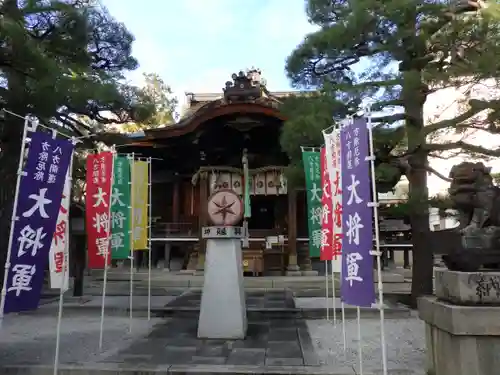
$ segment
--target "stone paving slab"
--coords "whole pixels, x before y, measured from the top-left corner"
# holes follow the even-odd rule
[[[290,291],[283,290],[281,291],[253,292],[246,292],[246,304],[247,308],[261,309],[270,308],[293,308],[295,307],[293,295]],[[166,307],[172,308],[181,307],[192,307],[200,309],[202,291],[190,291],[167,303]]]
[[[322,319],[326,318],[326,297],[294,297],[294,293],[288,290],[280,291],[274,291],[246,292],[247,314],[249,318],[289,318]],[[201,291],[190,291],[168,303],[164,308],[156,312],[158,316],[181,317],[189,316],[193,318],[198,316],[200,310],[201,296]],[[410,309],[390,299],[386,299],[384,304],[385,312],[387,318],[403,318],[411,315]],[[375,308],[363,308],[360,315],[365,318],[373,317],[375,318],[379,316],[379,310]],[[346,304],[344,311],[346,318],[350,318],[356,315],[356,308]],[[336,311],[340,319],[341,314],[341,304],[340,299],[336,298]],[[329,298],[329,315],[333,317],[333,300]]]
[[[197,335],[197,320],[174,318],[162,324],[157,324],[147,338],[135,341],[132,345],[103,360],[103,362],[158,365],[165,363],[176,365],[194,364],[217,365],[223,364],[244,366],[248,365],[259,366],[305,366],[315,366],[319,365],[305,321],[300,319],[278,320],[250,321],[248,325],[247,338],[243,340],[198,340]]]

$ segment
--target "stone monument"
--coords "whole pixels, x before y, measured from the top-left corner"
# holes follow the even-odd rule
[[[453,167],[450,173],[451,183],[449,191],[451,199],[460,216],[460,224],[456,231],[458,241],[452,241],[454,247],[443,256],[443,260],[448,269],[444,268],[435,270],[435,296],[426,296],[419,299],[418,306],[420,317],[425,323],[428,365],[427,372],[431,375],[496,375],[500,373],[500,272],[498,268],[500,261],[500,189],[493,184],[489,169],[482,164],[465,162]]]
[[[242,248],[243,228],[234,226],[243,218],[243,204],[239,196],[231,190],[219,190],[208,199],[208,214],[213,226],[202,228],[203,238],[207,239],[204,280],[198,326],[198,338],[215,339],[244,339],[246,335],[247,325],[246,307],[242,263]]]
[[[498,375],[500,371],[500,272],[468,272],[452,271],[445,269],[436,269],[435,274],[435,284],[436,296],[428,296],[420,298],[418,304],[419,316],[425,323],[425,329],[427,353],[427,370],[429,375]]]

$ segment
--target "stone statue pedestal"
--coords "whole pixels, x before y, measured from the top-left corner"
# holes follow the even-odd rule
[[[241,240],[243,232],[241,227],[222,226],[220,227],[204,227],[202,232],[207,241],[204,281],[198,327],[198,338],[215,339],[245,339],[247,327],[246,305],[243,278]]]
[[[438,375],[495,375],[499,373],[500,361],[500,298],[500,272],[466,272],[450,271],[446,269],[437,269],[435,273],[435,282],[436,296],[428,296],[420,298],[418,304],[419,316],[425,322],[427,353],[427,370],[429,374]]]

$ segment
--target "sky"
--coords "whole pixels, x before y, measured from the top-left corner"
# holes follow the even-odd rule
[[[313,26],[308,23],[304,8],[305,0],[144,0],[140,1],[124,0],[102,0],[102,4],[107,7],[113,17],[126,25],[136,39],[133,45],[133,55],[139,60],[140,68],[126,76],[135,84],[142,84],[142,73],[158,73],[166,83],[170,85],[182,105],[185,92],[221,93],[226,81],[230,80],[231,74],[254,66],[262,70],[262,75],[267,81],[267,87],[272,91],[283,91],[292,89],[284,71],[286,58],[303,39],[306,34],[314,30]]]

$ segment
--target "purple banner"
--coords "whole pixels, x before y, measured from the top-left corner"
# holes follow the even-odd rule
[[[49,134],[36,132],[30,135],[31,140],[27,160],[23,170],[18,194],[17,209],[17,219],[14,224],[10,258],[10,266],[7,280],[4,313],[32,310],[38,308],[44,277],[44,272],[47,265],[50,248],[57,221],[66,175],[72,155],[73,145],[69,140],[53,139]]]
[[[341,157],[342,167],[342,178],[343,234],[343,243],[341,297],[342,301],[351,305],[363,307],[368,307],[375,302],[375,296],[373,270],[373,256],[369,254],[373,247],[373,224],[372,207],[368,206],[371,201],[370,161],[366,160],[369,155],[369,140],[366,118],[355,118],[352,124],[345,125],[341,130],[341,148],[343,152]]]

